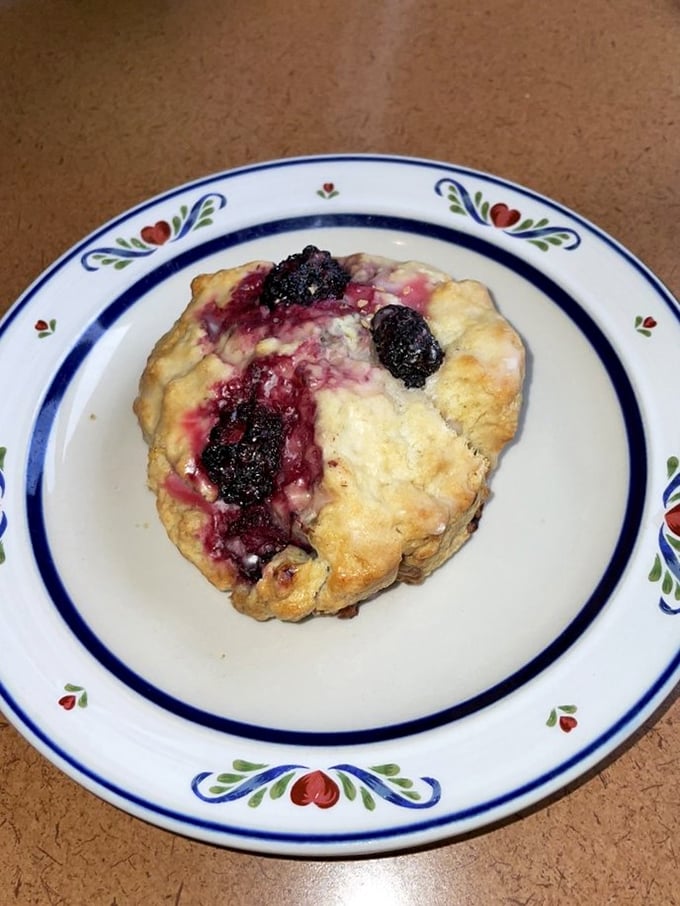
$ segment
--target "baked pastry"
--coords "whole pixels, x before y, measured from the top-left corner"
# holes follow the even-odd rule
[[[517,334],[496,309],[484,285],[473,281],[458,282],[428,265],[359,254],[336,259],[310,245],[279,264],[257,261],[193,279],[191,302],[169,332],[159,340],[146,363],[134,409],[149,447],[148,480],[169,538],[215,587],[230,592],[235,608],[259,620],[275,618],[296,621],[313,614],[353,615],[357,604],[397,581],[418,583],[459,549],[476,527],[488,490],[488,479],[501,451],[516,433],[524,373],[524,348]]]

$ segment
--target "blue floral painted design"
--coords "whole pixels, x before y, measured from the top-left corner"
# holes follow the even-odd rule
[[[114,239],[115,245],[94,248],[81,256],[81,263],[86,271],[96,271],[103,267],[111,266],[116,269],[123,269],[137,259],[151,255],[167,242],[175,242],[183,238],[189,233],[213,223],[212,217],[219,210],[225,207],[227,203],[226,197],[218,193],[210,193],[199,198],[190,208],[186,205],[182,205],[177,213],[169,220],[160,220],[141,229],[139,236]]]
[[[399,807],[414,809],[431,808],[439,802],[441,795],[441,786],[435,778],[421,777],[418,782],[401,775],[400,766],[391,763],[365,768],[343,763],[321,770],[293,763],[272,766],[235,759],[230,771],[222,773],[203,772],[196,775],[191,784],[192,791],[200,800],[214,804],[223,804],[246,798],[250,807],[258,807],[268,794],[271,801],[287,796],[290,802],[301,807],[313,804],[322,810],[332,808],[342,799],[352,801],[357,800],[369,811],[375,810],[378,799]]]
[[[579,235],[573,228],[552,225],[546,217],[537,220],[523,217],[519,210],[511,208],[503,201],[492,203],[485,198],[482,192],[477,190],[472,196],[461,182],[447,176],[436,183],[434,189],[437,194],[448,199],[450,212],[464,216],[468,216],[478,224],[498,229],[508,236],[527,241],[543,251],[547,251],[555,247],[561,247],[566,250],[576,249],[582,243]]]
[[[650,581],[661,584],[661,596],[658,603],[660,610],[666,615],[676,615],[680,613],[680,460],[675,455],[667,460],[667,484],[662,494],[662,499],[665,512],[658,534],[658,551],[655,555],[653,565],[648,577]]]

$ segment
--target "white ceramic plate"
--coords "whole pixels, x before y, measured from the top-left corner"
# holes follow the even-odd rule
[[[677,404],[678,305],[641,263],[593,225],[544,197],[495,177],[437,162],[385,157],[330,156],[272,162],[225,173],[170,191],[109,223],[62,257],[23,296],[0,325],[0,572],[1,704],[6,715],[44,755],[90,790],[145,820],[214,843],[277,854],[334,855],[383,852],[466,833],[526,808],[586,772],[638,728],[675,686],[680,670],[680,443]],[[280,259],[310,242],[342,255],[359,250],[428,262],[455,275],[483,280],[527,344],[529,359],[526,404],[519,437],[503,456],[480,530],[470,544],[421,587],[392,589],[361,609],[358,619],[259,624],[238,614],[169,544],[145,485],[146,450],[130,407],[146,354],[186,304],[192,275],[258,258]]]

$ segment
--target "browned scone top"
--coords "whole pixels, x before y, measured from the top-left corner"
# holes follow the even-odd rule
[[[235,608],[258,619],[299,620],[311,614],[335,614],[398,581],[417,583],[447,560],[469,537],[488,492],[488,481],[502,448],[515,436],[522,399],[524,348],[516,332],[498,312],[486,288],[473,280],[460,282],[426,265],[359,254],[339,260],[350,279],[341,297],[309,305],[262,305],[259,294],[273,263],[260,261],[194,278],[191,301],[177,322],[157,343],[144,370],[134,408],[149,447],[148,484],[157,497],[159,515],[173,544],[218,588],[230,591]],[[281,463],[268,496],[239,503],[206,472],[204,451],[218,431],[228,444],[257,443],[271,409],[283,427]],[[381,363],[372,334],[372,320],[380,309],[395,305],[412,307],[424,321],[443,354],[439,366],[417,386],[409,386]]]

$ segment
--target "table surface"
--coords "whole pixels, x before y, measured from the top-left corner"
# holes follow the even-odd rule
[[[638,256],[678,295],[680,218],[680,6],[676,0],[577,0],[568,4],[516,4],[501,0],[393,0],[375,5],[353,0],[263,0],[218,4],[206,0],[88,3],[0,0],[0,313],[58,256],[104,221],[157,193],[203,175],[266,159],[331,152],[376,152],[440,159],[492,172],[554,198],[601,226]],[[95,797],[47,763],[0,715],[0,902],[16,904],[103,904],[274,904],[340,906],[422,904],[680,904],[680,706],[675,696],[623,750],[566,793],[499,827],[421,851],[360,860],[287,860],[215,848],[145,824]]]

